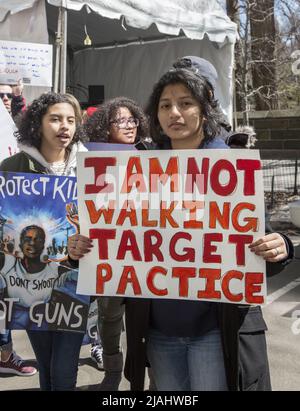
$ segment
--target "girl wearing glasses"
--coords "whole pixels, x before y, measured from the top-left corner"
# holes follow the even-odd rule
[[[7,330],[6,332],[0,333],[0,374],[7,372],[21,376],[29,376],[34,375],[37,371],[35,367],[26,366],[25,362],[19,357],[13,349],[13,345],[11,331]],[[20,80],[17,85],[12,88],[12,86],[7,84],[0,84],[0,98],[9,114],[16,120],[16,116],[25,109],[25,100],[22,95],[23,85]]]
[[[147,118],[142,110],[137,103],[130,99],[125,97],[118,97],[107,101],[90,117],[84,127],[85,132],[90,142],[104,142],[114,144],[136,144],[137,142],[144,141],[149,136]],[[120,339],[123,326],[123,320],[124,308],[123,299],[118,297],[98,297],[99,322],[98,327],[103,349],[103,364],[105,372],[105,376],[99,387],[100,391],[117,391],[121,381],[123,366],[123,355],[120,346]]]
[[[90,117],[85,126],[85,130],[90,142],[102,142],[122,144],[133,144],[142,139],[146,138],[148,135],[148,128],[147,119],[143,111],[135,101],[125,97],[118,97],[107,101]]]

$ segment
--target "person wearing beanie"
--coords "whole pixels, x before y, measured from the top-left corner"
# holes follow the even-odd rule
[[[218,391],[271,390],[271,385],[265,336],[266,325],[262,316],[261,307],[238,304],[218,303],[210,301],[198,301],[162,298],[149,299],[137,298],[127,298],[125,303],[127,339],[127,353],[124,374],[131,384],[131,390],[144,390],[145,366],[149,363],[152,369],[152,375],[158,391]],[[172,68],[162,76],[154,86],[145,111],[149,118],[150,133],[157,150],[201,150],[224,149],[224,157],[228,148],[219,136],[220,130],[220,115],[211,85],[214,79],[208,79],[197,72],[184,68]],[[273,275],[281,271],[293,257],[294,251],[291,241],[280,233],[269,233],[249,245],[250,250],[267,262],[267,274]]]
[[[175,69],[187,69],[192,71],[196,74],[203,77],[207,80],[209,87],[213,97],[218,101],[217,90],[218,74],[216,68],[207,60],[203,58],[196,56],[186,56],[179,59],[172,64]],[[220,113],[221,117],[220,124],[221,128],[220,132],[220,136],[224,141],[228,136],[231,130],[231,126],[225,116],[219,103],[218,102],[217,109]]]

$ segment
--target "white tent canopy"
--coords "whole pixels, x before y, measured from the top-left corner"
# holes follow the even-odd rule
[[[91,10],[101,16],[111,19],[120,19],[123,15],[128,26],[136,28],[146,30],[154,23],[160,33],[172,35],[179,35],[181,28],[188,39],[202,39],[206,33],[211,41],[215,41],[219,43],[223,43],[227,37],[230,43],[235,43],[235,26],[226,15],[220,6],[213,0],[162,0],[103,0],[83,1],[73,0],[65,1],[66,7],[71,10],[79,11],[86,5]],[[62,0],[48,0],[48,3],[58,7],[62,4]]]
[[[142,104],[146,101],[153,84],[166,69],[179,57],[186,55],[196,55],[204,57],[213,63],[219,75],[219,88],[218,93],[222,106],[227,113],[231,113],[231,101],[233,54],[233,49],[236,36],[236,27],[215,0],[92,0],[88,1],[70,0],[5,0],[0,0],[0,40],[8,39],[16,41],[47,42],[47,27],[50,37],[50,41],[54,42],[57,24],[59,5],[68,9],[68,27],[67,38],[69,63],[68,82],[71,91],[82,101],[87,100],[87,90],[89,85],[104,85],[105,98],[124,95],[134,98]],[[92,46],[86,47],[83,43],[86,36],[85,29],[92,40]],[[47,25],[42,23],[47,21]]]

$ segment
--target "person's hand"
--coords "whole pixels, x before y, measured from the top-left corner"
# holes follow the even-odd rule
[[[288,254],[287,251],[286,244],[283,237],[278,233],[272,233],[264,236],[255,241],[249,245],[250,250],[256,254],[260,256],[269,262],[278,262],[287,258]]]
[[[86,254],[90,252],[93,246],[92,241],[88,237],[78,234],[74,234],[68,238],[68,253],[69,257],[73,260],[78,260],[84,256]]]
[[[16,96],[20,96],[22,95],[24,86],[22,81],[23,80],[19,79],[17,85],[15,85],[12,87],[13,95]]]
[[[76,204],[71,202],[66,204],[66,210],[67,212],[66,217],[69,222],[73,225],[74,225],[78,233],[79,231],[79,223],[78,210]]]

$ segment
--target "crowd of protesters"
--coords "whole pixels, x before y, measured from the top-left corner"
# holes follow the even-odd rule
[[[76,175],[76,152],[86,150],[82,141],[133,145],[140,150],[158,150],[251,148],[255,142],[254,130],[242,129],[232,132],[219,104],[216,94],[218,75],[214,67],[206,60],[193,56],[187,56],[176,61],[172,67],[164,73],[153,87],[145,111],[134,101],[126,97],[118,97],[104,102],[101,106],[88,109],[83,118],[79,104],[73,95],[45,93],[26,107],[19,84],[14,91],[7,85],[0,85],[0,95],[5,106],[13,117],[18,117],[18,131],[17,136],[20,152],[1,162],[0,171],[43,173],[58,175]],[[103,359],[104,377],[99,390],[118,391],[123,371],[133,390],[145,390],[145,369],[150,368],[150,389],[161,391],[209,391],[246,390],[255,383],[254,390],[271,390],[271,385],[265,336],[266,326],[259,306],[242,305],[223,303],[161,299],[106,297],[97,297],[99,317],[98,326],[103,352],[99,361]],[[41,390],[75,390],[79,356],[83,335],[65,331],[37,331],[29,330],[28,335],[37,359]],[[289,238],[279,233],[268,233],[250,244],[250,250],[267,262],[267,272],[280,272],[293,257],[293,246]],[[0,372],[10,372],[20,375],[33,375],[37,369],[25,365],[12,349],[11,332],[1,334],[2,353],[0,367]],[[73,268],[78,266],[78,262],[92,247],[92,240],[78,233],[68,237],[68,261]],[[127,349],[124,369],[120,336],[124,328],[123,321],[125,311]]]

